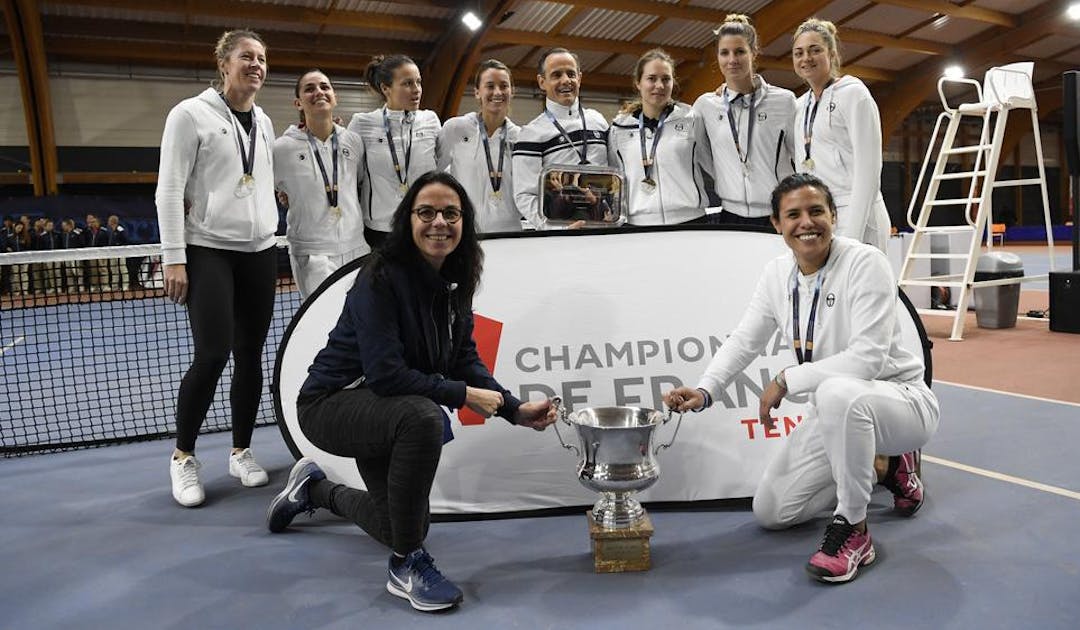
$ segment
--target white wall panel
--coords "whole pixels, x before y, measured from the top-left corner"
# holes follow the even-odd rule
[[[25,120],[18,78],[14,75],[0,75],[0,146],[28,146]]]
[[[165,118],[169,110],[183,99],[197,94],[208,86],[206,82],[139,78],[88,78],[52,77],[50,83],[57,145],[62,146],[112,146],[153,147],[159,145]],[[292,79],[269,84],[261,90],[257,102],[271,116],[277,134],[298,119],[293,104]],[[1,144],[26,144],[17,84],[13,77],[3,77],[5,81],[12,80],[13,88],[3,92],[3,128],[0,132]],[[356,111],[367,111],[378,106],[375,96],[365,88],[356,85],[338,86],[338,113],[346,122]],[[21,131],[22,142],[7,142],[6,138],[14,138]],[[14,114],[8,115],[9,100],[15,109]]]

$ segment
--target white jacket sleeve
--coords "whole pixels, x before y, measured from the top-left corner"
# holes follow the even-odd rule
[[[186,264],[185,213],[185,188],[194,168],[199,145],[198,135],[191,114],[178,107],[171,110],[167,117],[161,143],[158,179],[155,197],[164,265]]]
[[[539,187],[539,178],[542,164],[542,160],[539,156],[527,155],[521,155],[515,152],[512,158],[513,176],[514,182],[512,187],[516,206],[520,214],[536,229],[543,229],[546,221],[540,212]]]
[[[440,128],[437,138],[437,170],[449,172],[457,177],[458,175],[454,173],[451,168],[453,148],[452,144],[448,140],[451,124],[450,120]]]
[[[711,180],[716,178],[713,171],[714,165],[711,144],[708,134],[704,117],[699,109],[695,106],[693,119],[695,147],[692,169],[692,175],[698,189],[703,205],[707,206],[709,202],[709,197],[703,174],[707,174]]]
[[[881,375],[889,360],[889,353],[896,323],[896,289],[887,258],[878,250],[867,250],[867,254],[853,264],[851,275],[845,279],[844,288],[850,294],[849,311],[851,335],[842,351],[823,359],[787,368],[785,374],[789,393],[796,394],[815,391],[825,379],[836,376],[848,376],[870,381]]]
[[[882,164],[882,149],[880,116],[875,102],[869,94],[864,94],[854,105],[851,119],[848,123],[854,156],[852,170],[851,193],[847,210],[848,216],[844,222],[846,232],[840,234],[862,242],[871,209],[879,192]]]
[[[769,304],[769,277],[775,271],[774,264],[769,264],[759,280],[752,299],[735,330],[723,343],[700,378],[697,387],[707,390],[715,401],[722,390],[736,375],[747,367],[767,345],[778,329],[779,325]]]

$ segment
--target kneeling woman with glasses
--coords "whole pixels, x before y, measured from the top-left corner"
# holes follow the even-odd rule
[[[389,559],[387,589],[423,612],[450,608],[463,600],[460,589],[440,574],[423,545],[429,522],[429,495],[444,443],[453,438],[445,408],[467,407],[485,417],[498,414],[516,425],[542,430],[556,419],[549,400],[522,403],[494,379],[478,356],[473,338],[472,300],[481,276],[483,254],[478,242],[473,205],[457,180],[445,172],[431,171],[417,178],[395,211],[387,238],[358,276],[325,348],[317,355],[297,400],[299,424],[310,441],[327,453],[355,459],[367,491],[329,482],[313,460],[304,457],[295,465],[284,490],[271,503],[267,516],[270,531],[281,532],[298,513],[322,507],[351,520],[394,552]]]

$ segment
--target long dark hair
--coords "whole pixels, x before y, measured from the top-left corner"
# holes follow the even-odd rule
[[[396,209],[391,220],[391,231],[381,246],[373,252],[372,260],[369,264],[375,283],[386,281],[386,264],[390,262],[408,266],[428,264],[422,257],[413,240],[411,219],[416,198],[421,190],[431,184],[443,184],[454,190],[460,199],[462,212],[460,242],[444,261],[440,273],[447,280],[457,283],[458,288],[455,293],[461,305],[471,304],[472,299],[479,286],[483,264],[483,252],[480,247],[475,221],[475,209],[465,190],[455,177],[444,171],[429,171],[415,180]]]

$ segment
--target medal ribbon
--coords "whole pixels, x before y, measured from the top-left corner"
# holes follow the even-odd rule
[[[813,90],[811,89],[806,105],[804,113],[804,144],[805,156],[804,161],[809,161],[811,158],[811,146],[813,131],[813,127],[821,100],[823,100],[825,95],[825,91],[832,85],[835,79],[830,79],[823,88],[822,93],[822,99],[813,99]],[[811,111],[810,104],[811,100],[815,100]]]
[[[738,103],[744,99],[749,100],[749,118],[747,128],[747,145],[745,155],[742,150],[740,141],[737,122],[732,114],[731,102],[729,99],[727,87],[724,88],[724,102],[727,109],[727,114],[730,128],[737,152],[737,155],[744,166],[748,163],[752,137],[755,121],[755,110],[754,93],[744,94],[739,94],[734,101]]]
[[[644,110],[641,111],[638,124],[639,130],[639,141],[642,158],[642,164],[646,182],[652,180],[651,174],[655,159],[658,144],[664,124],[670,112],[666,107],[659,117],[656,130],[653,137],[651,151],[646,154],[645,139],[645,126],[644,122],[645,118]]]
[[[581,132],[582,136],[582,142],[580,150],[575,149],[580,155],[580,159],[579,164],[589,164],[587,153],[588,132],[583,107],[579,101],[579,112],[582,128]],[[544,113],[552,123],[567,143],[574,149],[574,144],[565,130],[552,112],[545,107]]]
[[[245,154],[242,138],[243,134],[243,130],[227,101],[223,93],[219,91],[219,95],[229,111],[231,120],[236,133],[240,156],[244,175],[248,178],[252,177],[254,163],[257,134],[256,115],[252,112],[252,122],[250,131],[248,134],[249,140],[248,152]]]
[[[500,128],[501,134],[499,149],[499,158],[498,169],[496,170],[493,165],[488,135],[481,115],[477,112],[477,123],[479,132],[484,148],[491,185],[494,192],[499,192],[503,175],[504,159],[506,152],[506,137],[507,133],[506,128],[507,124],[505,120]]]
[[[802,339],[800,338],[799,325],[799,274],[796,268],[792,286],[793,336],[793,344],[798,363],[811,362],[813,354],[813,341],[817,307],[819,302],[820,293],[824,278],[824,270],[819,271],[813,295],[811,308],[808,320],[805,345],[806,349],[804,358]]]
[[[312,133],[308,129],[307,139],[320,171],[323,182],[328,204],[331,209],[338,207],[338,162],[339,142],[336,129],[333,129],[331,136],[333,179],[332,184],[327,174],[325,166],[321,156],[321,152],[318,147]]]
[[[407,147],[405,145],[405,134],[404,132],[406,121],[408,117],[408,112],[403,112],[401,125],[403,150],[405,154],[404,173],[398,158],[396,149],[393,141],[387,107],[384,106],[382,113],[385,133],[396,175],[401,185],[406,187],[408,178],[408,173],[411,157],[411,152],[413,137],[412,123],[410,121],[409,140]]]

